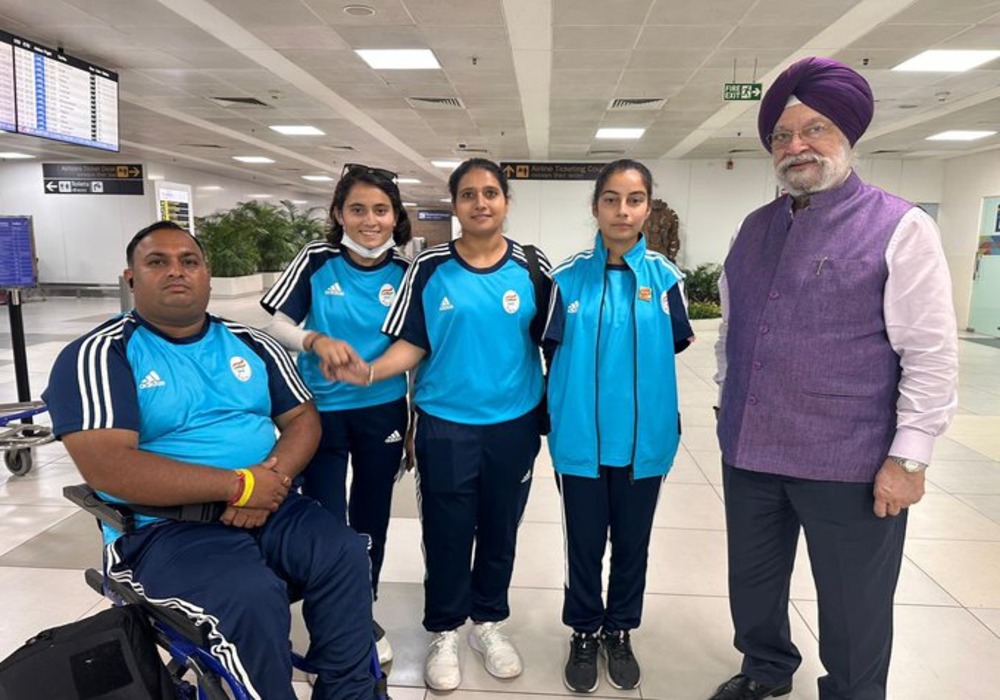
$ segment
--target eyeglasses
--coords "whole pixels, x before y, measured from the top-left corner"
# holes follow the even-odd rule
[[[395,183],[398,177],[397,173],[386,169],[371,167],[363,164],[353,163],[346,163],[343,168],[340,176],[343,177],[349,173],[358,171],[367,173],[376,177]]]
[[[831,125],[822,122],[818,122],[798,131],[791,131],[783,130],[774,132],[767,137],[768,146],[782,148],[789,146],[796,134],[804,142],[809,143],[819,141],[828,135],[831,131]]]

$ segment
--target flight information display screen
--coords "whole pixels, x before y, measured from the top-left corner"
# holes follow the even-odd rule
[[[13,52],[16,125],[17,132],[112,151],[119,151],[118,106],[118,74],[21,37],[11,36],[11,44]]]
[[[16,132],[15,96],[12,36],[0,30],[0,130]]]

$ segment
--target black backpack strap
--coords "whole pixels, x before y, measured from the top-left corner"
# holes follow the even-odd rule
[[[541,345],[547,319],[548,307],[548,299],[546,279],[541,269],[536,247],[529,244],[523,244],[522,247],[528,267],[529,276],[534,289],[536,312],[531,322],[530,329],[531,336],[536,344]]]

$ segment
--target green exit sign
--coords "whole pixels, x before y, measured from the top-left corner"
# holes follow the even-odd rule
[[[762,83],[726,83],[724,86],[724,101],[760,101],[762,93]]]

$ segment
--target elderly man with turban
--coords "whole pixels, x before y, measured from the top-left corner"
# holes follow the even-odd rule
[[[874,101],[869,85],[859,73],[834,60],[808,57],[785,70],[765,94],[759,113],[759,133],[785,194],[746,217],[726,258],[722,280],[723,323],[716,349],[720,390],[718,421],[727,519],[730,601],[737,649],[743,654],[742,672],[719,687],[710,700],[748,700],[788,695],[801,656],[790,638],[789,587],[800,529],[805,532],[818,599],[820,656],[828,674],[819,679],[819,700],[884,700],[892,640],[892,603],[901,563],[908,507],[920,500],[935,438],[945,430],[956,408],[957,338],[949,275],[935,223],[922,209],[861,180],[852,168],[853,147],[873,118]]]

